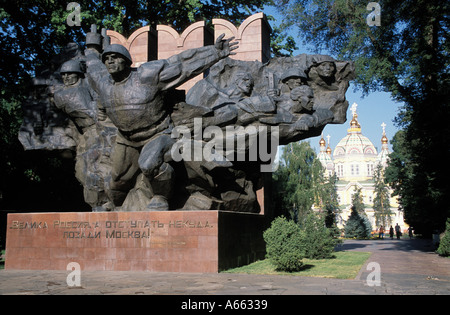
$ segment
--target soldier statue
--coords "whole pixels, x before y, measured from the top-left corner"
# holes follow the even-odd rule
[[[170,163],[170,149],[174,142],[171,136],[173,125],[170,115],[172,105],[166,101],[166,92],[179,86],[191,78],[201,73],[220,60],[234,54],[233,50],[237,49],[237,42],[231,42],[232,38],[223,41],[224,34],[219,37],[214,45],[188,50],[164,60],[151,61],[143,64],[137,68],[132,68],[132,59],[130,54],[124,46],[117,44],[107,46],[100,57],[108,73],[97,66],[100,60],[96,57],[90,58],[87,50],[87,72],[91,85],[98,94],[100,111],[104,111],[118,129],[117,139],[111,158],[111,174],[106,183],[106,190],[112,204],[104,206],[114,208],[122,205],[128,193],[135,185],[137,176],[141,172],[145,175],[153,195],[146,210],[168,210],[174,171]]]

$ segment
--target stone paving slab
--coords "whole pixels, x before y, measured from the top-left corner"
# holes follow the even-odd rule
[[[352,291],[361,294],[375,294],[376,290],[364,285],[364,281],[358,280],[346,280],[290,276],[231,274],[220,273],[216,274],[167,273],[107,271],[95,272],[81,272],[81,288],[71,288],[67,286],[66,279],[68,272],[58,271],[0,271],[1,294],[117,294],[121,295],[136,294],[153,294],[208,295],[214,294],[225,295],[279,295],[302,294],[347,294]]]
[[[44,271],[0,270],[0,294],[6,295],[142,295],[160,294],[165,295],[255,295],[259,296],[272,295],[403,295],[411,294],[426,295],[450,295],[450,259],[437,256],[424,240],[373,240],[371,241],[345,241],[340,250],[368,251],[372,254],[355,279],[347,280],[281,275],[259,275],[216,273],[200,273],[126,272],[118,271],[81,271],[81,287],[73,288],[67,285],[66,279],[71,271]],[[381,285],[369,286],[366,280],[372,271],[366,268],[372,261],[380,264]]]
[[[406,239],[396,240],[384,239],[382,240],[346,241],[342,247],[343,250],[364,251],[368,251],[372,253],[367,262],[361,269],[357,279],[366,279],[374,269],[368,269],[369,264],[375,262],[379,264],[381,277],[381,285],[378,289],[384,289],[387,294],[391,294],[402,295],[407,294],[446,295],[450,294],[450,259],[441,257],[435,253],[431,240],[413,239],[412,240]]]

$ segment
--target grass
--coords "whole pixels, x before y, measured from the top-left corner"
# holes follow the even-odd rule
[[[5,250],[2,250],[0,254],[1,254],[0,256],[2,256],[2,258],[0,260],[0,269],[4,269],[4,264]]]
[[[303,259],[304,267],[299,272],[285,272],[277,271],[272,263],[267,259],[255,262],[251,264],[244,266],[227,270],[223,272],[230,273],[265,274],[266,275],[290,275],[316,277],[344,279],[354,279],[357,275],[364,264],[369,257],[371,253],[367,252],[342,251],[334,253],[335,258],[318,260]]]

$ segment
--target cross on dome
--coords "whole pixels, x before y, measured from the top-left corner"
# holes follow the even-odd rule
[[[361,131],[361,127],[359,123],[358,124],[357,116],[358,118],[357,112],[356,114],[358,104],[354,103],[353,103],[350,109],[352,112],[352,119],[350,122],[350,129],[348,129],[348,132],[359,132]]]
[[[330,147],[330,140],[331,136],[329,135],[327,135],[327,141],[328,145],[326,149],[327,155],[328,153],[331,157],[332,151]]]
[[[351,110],[354,117],[356,114],[357,107],[358,105],[357,103],[353,103],[351,107]]]
[[[381,126],[383,130],[382,139],[381,138],[382,145],[386,145],[386,147],[388,143],[388,139],[385,132],[385,129],[387,125],[383,122],[381,125]]]

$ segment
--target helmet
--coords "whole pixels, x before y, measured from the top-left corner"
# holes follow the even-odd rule
[[[119,54],[124,57],[127,61],[130,66],[132,63],[132,59],[130,54],[128,50],[123,46],[119,44],[111,44],[104,49],[102,56],[102,61],[104,64],[105,59],[108,54],[115,53]]]
[[[63,63],[60,69],[60,73],[65,73],[69,72],[76,73],[81,73],[82,75],[83,71],[81,70],[81,66],[79,61],[74,60],[70,60],[64,63]]]
[[[333,62],[334,64],[335,60],[331,56],[325,55],[313,55],[313,65],[317,65],[322,63],[325,62]]]
[[[297,68],[291,68],[282,74],[281,79],[282,82],[284,82],[288,79],[292,77],[299,77],[305,79],[307,79],[307,76],[303,69]]]

